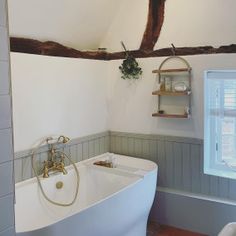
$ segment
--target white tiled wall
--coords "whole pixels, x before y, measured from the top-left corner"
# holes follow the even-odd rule
[[[12,127],[11,126],[11,103],[10,96],[8,95],[4,95],[0,96],[0,125],[0,129],[4,129]]]
[[[7,16],[7,12],[6,8],[7,4],[7,0],[0,0],[0,236],[11,236],[15,235],[14,222],[14,193],[13,170],[13,150],[12,141],[11,100],[9,88],[10,81],[9,64],[9,44]]]
[[[0,231],[0,236],[10,236],[15,235],[15,231],[14,227],[11,227],[7,229],[1,232]]]
[[[0,187],[1,185],[0,192],[0,197],[5,196],[5,195],[13,193],[13,183],[12,179],[13,171],[12,165],[13,165],[11,161],[9,162],[4,163],[6,164],[1,164],[0,167]]]
[[[14,217],[12,217],[14,214],[13,203],[12,205],[14,198],[13,200],[13,195],[8,196],[7,194],[7,196],[0,198],[0,207],[1,211],[0,216],[0,232],[9,228],[13,226],[14,222]]]
[[[9,62],[5,61],[7,62],[0,61],[0,86],[1,84],[0,89],[0,95],[4,95],[9,93],[9,78],[8,80],[9,76]]]
[[[0,26],[6,26],[6,2],[5,0],[1,0],[0,3]]]
[[[12,159],[12,129],[10,128],[8,129],[0,129],[0,162],[1,163],[5,162],[13,160]]]
[[[9,59],[8,44],[8,32],[6,27],[0,26],[0,43],[1,41],[0,46],[0,60],[5,61],[7,61]]]

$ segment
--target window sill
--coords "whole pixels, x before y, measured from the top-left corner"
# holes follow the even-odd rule
[[[225,178],[236,179],[236,171],[234,171],[230,169],[225,170],[221,170],[210,168],[204,168],[204,174],[211,175],[212,175]]]

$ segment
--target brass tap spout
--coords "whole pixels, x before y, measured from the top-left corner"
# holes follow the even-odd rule
[[[63,155],[58,156],[57,151],[52,147],[50,151],[49,152],[49,157],[47,161],[44,161],[43,174],[43,178],[48,178],[49,176],[49,172],[51,171],[58,172],[62,172],[64,175],[68,173],[67,172],[65,168],[64,157]],[[60,160],[58,161],[56,161],[56,158],[60,158]]]
[[[49,174],[48,161],[44,161],[43,174],[43,178],[48,178],[49,176],[49,175],[48,172]]]
[[[62,172],[64,175],[68,173],[67,172],[65,168],[65,164],[64,164],[63,160],[62,160],[58,162],[54,161],[46,161],[44,162],[43,173],[43,178],[48,178],[49,176],[49,172],[54,171],[58,172]]]
[[[63,174],[67,174],[67,172],[65,168],[64,158],[65,154],[63,152],[59,151],[57,151],[55,145],[60,144],[65,144],[69,142],[70,140],[69,138],[63,135],[62,135],[57,138],[57,139],[50,137],[47,138],[46,141],[50,148],[49,152],[48,153],[48,160],[46,161],[44,161],[43,172],[43,176],[44,178],[48,178],[49,176],[49,172],[51,171],[58,172],[62,172]],[[56,141],[54,142],[51,141]]]
[[[58,168],[58,170],[62,172],[64,175],[67,174],[67,171],[66,171],[64,162],[60,162],[57,168]]]

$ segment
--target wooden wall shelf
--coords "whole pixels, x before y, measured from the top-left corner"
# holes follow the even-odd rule
[[[191,111],[191,68],[188,62],[184,58],[177,56],[172,56],[167,58],[162,62],[157,70],[153,70],[152,73],[157,73],[158,81],[158,90],[152,92],[152,95],[158,96],[158,101],[157,112],[151,115],[154,117],[171,118],[189,118]],[[163,66],[172,59],[181,61],[184,67],[176,68],[172,68],[164,69]],[[174,90],[173,83],[175,84],[182,83],[188,90],[181,92],[177,92]],[[165,96],[169,96],[168,102],[166,105],[166,98],[162,98]],[[178,72],[186,72],[183,76]],[[179,101],[181,101],[181,106],[179,110]],[[169,101],[171,104],[171,109],[170,106]],[[183,98],[179,97],[183,96]]]
[[[191,71],[191,68],[177,68],[175,69],[163,69],[153,70],[152,73],[168,73],[183,72],[187,72]]]
[[[154,91],[153,93],[152,91],[152,95],[168,96],[187,96],[191,94],[191,91],[178,92],[166,91]]]
[[[187,114],[165,114],[156,113],[152,114],[153,117],[157,117],[168,118],[188,118],[191,116]]]

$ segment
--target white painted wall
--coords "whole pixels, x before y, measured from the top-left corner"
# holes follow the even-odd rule
[[[129,50],[135,50],[139,48],[142,40],[142,37],[146,27],[147,19],[148,12],[149,0],[122,0],[121,3],[120,8],[117,9],[112,21],[110,22],[110,26],[108,30],[101,43],[101,47],[107,48],[109,52],[122,51],[123,49],[121,46],[120,41],[124,41],[125,44]]]
[[[232,0],[223,1],[221,0],[177,0],[167,0],[166,2],[164,23],[162,29],[159,39],[155,47],[155,49],[167,47],[173,42],[176,47],[187,46],[202,46],[210,45],[214,46],[225,45],[235,43],[235,32],[236,24],[235,17],[236,1]],[[123,40],[129,49],[138,49],[140,45],[146,25],[148,10],[148,0],[132,0],[128,1],[123,1],[119,9],[117,10],[109,29],[101,44],[102,47],[106,47],[111,51],[122,51],[120,41]]]
[[[159,66],[163,58],[154,58],[138,59],[143,71],[143,79],[133,82],[121,80],[118,68],[122,60],[106,62],[78,59],[46,57],[12,53],[12,72],[15,139],[15,151],[27,149],[39,138],[49,134],[64,133],[71,137],[83,136],[107,130],[152,134],[159,134],[203,138],[203,70],[208,69],[236,69],[236,55],[203,55],[186,57],[193,69],[193,83],[192,118],[188,120],[183,119],[166,119],[154,118],[150,115],[157,110],[157,97],[151,95],[152,91],[156,89],[156,80],[151,71]],[[169,47],[171,42],[178,46],[217,45],[233,43],[236,37],[236,24],[234,10],[236,6],[236,1],[232,0],[223,1],[219,0],[198,1],[192,0],[167,0],[164,25],[156,48]],[[133,0],[127,1],[123,0],[113,5],[117,1],[97,0],[93,4],[82,1],[77,2],[84,10],[84,14],[89,7],[98,11],[89,21],[85,20],[89,16],[81,15],[80,23],[82,28],[78,27],[78,31],[84,28],[92,28],[99,33],[99,37],[110,27],[100,46],[107,47],[111,51],[121,51],[120,40],[124,40],[128,49],[137,49],[140,45],[145,28],[148,10],[148,0]],[[79,42],[90,40],[89,35],[84,34],[79,38],[69,32],[73,32],[77,25],[73,24],[69,30],[69,22],[76,14],[76,10],[71,9],[71,4],[63,5],[63,2],[55,3],[57,17],[52,19],[48,17],[42,18],[42,14],[31,12],[25,15],[16,11],[19,4],[10,0],[11,31],[20,33],[23,25],[30,34],[32,28],[36,31],[35,36],[41,35],[44,37],[39,26],[45,25],[49,20],[51,25],[45,28],[49,31],[51,26],[56,26],[55,33],[59,33],[69,39],[75,39]],[[25,0],[21,4],[27,4],[27,9],[34,9],[47,6],[44,15],[49,15],[53,3],[30,3]],[[66,11],[61,20],[64,21],[57,24],[55,20],[60,18],[59,13],[62,8]],[[104,14],[102,22],[96,19],[97,14]],[[62,19],[70,13],[71,19]],[[20,13],[23,19],[17,22]],[[93,42],[97,42],[97,38],[92,38]],[[100,23],[104,28],[100,28]],[[58,39],[57,35],[53,35]]]
[[[106,82],[107,78],[106,71],[107,66],[106,62],[98,61],[53,57],[39,56],[27,54],[11,53],[12,84],[13,100],[13,116],[15,144],[15,151],[25,150],[31,148],[34,143],[43,137],[50,135],[60,134],[64,134],[72,138],[84,136],[101,132],[108,130],[107,121],[108,117],[106,93]]]
[[[160,134],[181,136],[203,138],[203,71],[207,69],[236,69],[235,55],[201,55],[185,57],[190,63],[193,70],[192,87],[193,91],[192,108],[192,118],[188,120],[184,119],[171,119],[155,118],[151,117],[152,113],[157,111],[157,97],[151,95],[152,91],[156,89],[155,75],[151,73],[153,69],[156,69],[164,58],[155,58],[137,59],[143,69],[143,78],[132,83],[120,79],[120,73],[118,68],[122,60],[109,62],[109,87],[108,91],[110,100],[109,111],[109,128],[114,131],[119,131],[152,134]],[[172,42],[176,47],[185,46],[191,46],[208,45],[217,46],[235,43],[236,33],[235,29],[236,27],[235,15],[236,1],[232,0],[223,1],[221,0],[178,0],[166,0],[164,24],[158,41],[154,49],[169,47]],[[119,9],[114,17],[106,36],[101,44],[102,47],[106,47],[111,51],[121,51],[120,40],[124,41],[128,49],[132,50],[139,48],[147,22],[148,6],[148,0],[132,0],[130,1],[123,1]]]
[[[164,58],[152,58],[138,59],[138,61],[143,70],[143,74],[142,79],[135,81],[128,81],[120,78],[120,73],[118,68],[121,63],[121,60],[113,61],[109,62],[108,82],[109,112],[109,129],[113,131],[129,132],[147,134],[159,134],[177,136],[200,138],[203,139],[203,74],[204,70],[213,69],[236,69],[236,54],[219,54],[217,55],[208,55],[188,56],[183,58],[187,59],[193,69],[192,74],[192,118],[189,119],[157,118],[152,117],[152,113],[157,112],[157,97],[151,95],[153,90],[155,92],[157,82],[155,74],[151,74],[153,69],[157,69]]]
[[[235,30],[236,25],[234,8],[236,8],[236,1],[232,0],[228,0],[224,1],[220,0],[180,0],[167,0],[166,3],[165,19],[161,34],[158,42],[156,45],[155,49],[166,47],[169,47],[171,43],[174,43],[176,47],[187,46],[197,46],[201,45],[206,46],[206,45],[215,46],[226,45],[235,43]]]
[[[9,0],[9,10],[10,36],[27,37],[42,40],[51,40],[79,49],[96,49],[100,46],[107,47],[109,51],[122,51],[120,41],[123,40],[129,49],[138,49],[140,45],[146,25],[148,10],[148,0],[93,0],[92,2],[83,0],[72,0],[68,1],[64,0],[38,1],[23,0],[19,1],[15,0]],[[169,47],[172,42],[177,46],[188,46],[211,45],[216,46],[234,43],[236,23],[235,18],[236,1],[232,0],[223,1],[221,0],[167,0],[166,3],[164,23],[160,37],[155,49]]]
[[[11,36],[34,38],[42,41],[49,40],[56,41],[67,46],[85,50],[98,48],[111,22],[116,11],[119,7],[121,1],[113,0],[94,0],[90,1],[82,0],[49,0],[51,1],[43,0],[38,1],[24,0],[19,1],[17,0],[9,0],[9,11],[10,33]]]
[[[149,134],[158,134],[188,137],[203,138],[203,71],[209,69],[235,69],[236,65],[236,54],[185,56],[193,68],[192,75],[192,118],[188,119],[175,119],[155,118],[150,115],[157,111],[157,97],[150,94],[156,89],[157,80],[155,74],[152,74],[152,70],[158,67],[161,62],[164,58],[153,58],[137,59],[143,70],[143,75],[141,79],[136,81],[129,81],[121,79],[120,72],[118,68],[122,60],[106,62],[79,59],[48,57],[14,53],[11,54],[12,72],[13,98],[13,112],[15,147],[16,151],[24,150],[30,148],[39,139],[45,136],[56,134],[65,134],[73,138],[84,136],[109,130],[116,131]]]

